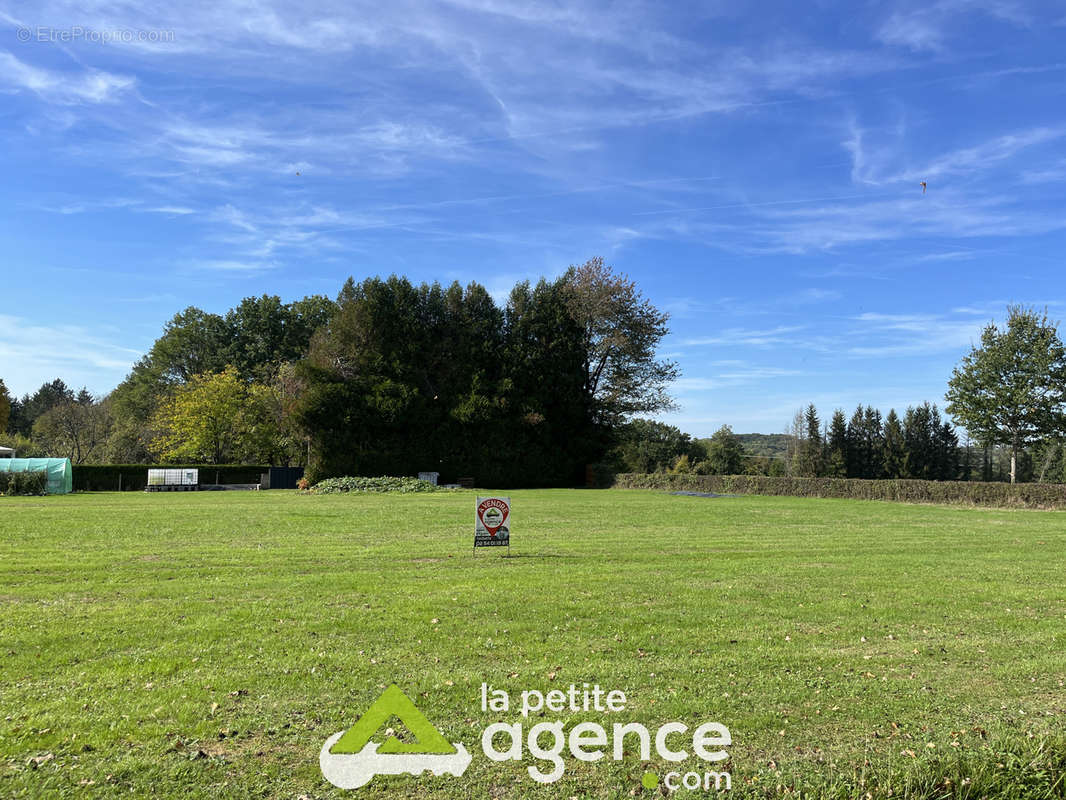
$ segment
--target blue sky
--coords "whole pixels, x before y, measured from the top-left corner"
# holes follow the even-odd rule
[[[19,395],[56,376],[101,394],[115,386],[175,312],[191,304],[220,313],[251,294],[335,294],[345,277],[400,273],[416,280],[478,280],[500,297],[517,280],[552,274],[600,254],[674,317],[663,352],[681,363],[677,411],[664,418],[699,436],[729,422],[738,431],[781,432],[798,406],[812,400],[826,412],[861,402],[894,407],[942,399],[948,375],[983,326],[1011,301],[1062,309],[1066,215],[1066,8],[995,0],[882,3],[620,3],[464,0],[442,3],[319,3],[0,0],[0,229],[5,243],[0,288],[0,377]]]

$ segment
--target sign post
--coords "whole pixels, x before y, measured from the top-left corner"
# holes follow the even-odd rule
[[[474,548],[482,547],[505,546],[509,548],[510,506],[510,497],[476,497],[476,504]]]

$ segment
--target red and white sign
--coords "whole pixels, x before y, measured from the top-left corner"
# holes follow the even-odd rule
[[[509,546],[510,502],[509,497],[478,497],[476,506],[475,539],[474,546]]]

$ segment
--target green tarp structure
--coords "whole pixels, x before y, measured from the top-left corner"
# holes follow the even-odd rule
[[[64,494],[72,492],[72,465],[70,459],[62,458],[0,458],[0,472],[47,472],[47,494]]]

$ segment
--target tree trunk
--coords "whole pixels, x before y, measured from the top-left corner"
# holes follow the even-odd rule
[[[1011,485],[1016,483],[1016,472],[1017,450],[1017,444],[1012,442],[1011,450],[1010,481]]]
[[[1056,448],[1051,447],[1049,446],[1039,474],[1038,481],[1040,483],[1044,483],[1046,475],[1051,465],[1052,460],[1056,454]]]

